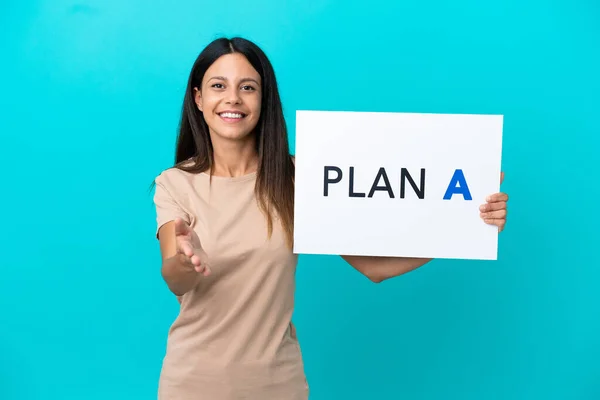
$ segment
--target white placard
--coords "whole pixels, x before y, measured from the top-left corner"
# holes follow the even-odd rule
[[[494,115],[305,111],[296,111],[296,151],[294,252],[299,253],[497,260],[498,228],[485,223],[480,217],[479,207],[488,195],[498,192],[500,187],[503,115]]]

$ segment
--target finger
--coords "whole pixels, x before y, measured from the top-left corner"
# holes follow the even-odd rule
[[[197,256],[193,256],[190,260],[192,266],[196,272],[203,273],[206,267],[203,263],[200,262],[198,257]]]
[[[204,250],[199,243],[194,245],[194,254],[200,259],[202,263],[206,264],[210,264],[208,262],[209,258],[207,254]]]
[[[485,220],[487,219],[491,220],[500,219],[505,220],[507,215],[507,210],[505,209],[500,209],[502,210],[492,211],[480,214],[481,218]]]
[[[207,262],[201,262],[200,266],[198,266],[196,267],[196,271],[203,274],[204,276],[208,276],[209,275],[211,271],[210,267]]]
[[[498,230],[499,232],[503,230],[505,226],[506,222],[506,220],[504,219],[492,219],[494,218],[487,219],[487,218],[482,220],[489,225],[493,225],[498,227]]]
[[[178,257],[178,261],[183,265],[190,268],[194,268],[194,266],[191,262],[191,259],[183,253],[179,253]]]
[[[190,260],[196,271],[205,275],[206,275],[211,272],[207,262],[202,259],[203,258],[196,254],[192,256]]]
[[[200,257],[198,255],[194,254],[190,259],[191,263],[196,267],[202,266],[203,264]]]
[[[505,172],[501,172],[500,183],[501,184],[503,183],[505,174],[503,173]]]
[[[490,203],[495,202],[507,202],[509,198],[507,194],[505,193],[499,192],[501,193],[497,193],[487,196],[486,201],[486,202]]]
[[[195,270],[205,276],[206,276],[210,275],[211,271],[209,266],[204,264],[202,266],[198,267],[195,268]]]
[[[193,249],[190,243],[186,242],[182,242],[181,244],[180,242],[180,247],[181,253],[188,257],[192,257],[194,254]]]
[[[201,273],[206,276],[210,274],[210,269],[208,261],[208,257],[205,251],[200,247],[195,247],[194,254],[191,258],[192,263],[194,266],[197,272]]]
[[[480,211],[482,212],[486,212],[495,211],[503,209],[507,209],[507,203],[504,201],[498,201],[500,202],[496,202],[484,204],[480,206]]]

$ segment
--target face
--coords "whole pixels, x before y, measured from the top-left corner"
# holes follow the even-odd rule
[[[252,133],[260,117],[262,92],[260,76],[244,56],[238,53],[224,55],[216,60],[206,72],[203,79],[201,88],[195,88],[195,100],[199,110],[203,112],[205,120],[211,131],[211,135],[230,140],[238,140],[246,138]]]

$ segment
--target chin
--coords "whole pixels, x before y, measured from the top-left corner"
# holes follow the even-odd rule
[[[227,140],[234,141],[242,141],[247,139],[252,136],[252,131],[235,129],[237,130],[227,129],[220,129],[215,131],[216,136]]]

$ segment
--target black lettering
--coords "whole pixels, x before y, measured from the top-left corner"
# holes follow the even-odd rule
[[[360,193],[362,192],[355,193],[354,190],[354,167],[350,167],[349,170],[349,197],[365,197],[365,193]]]
[[[380,168],[374,181],[368,196],[369,198],[373,197],[375,191],[387,191],[390,197],[390,198],[394,198],[394,194],[391,187],[389,180],[386,173],[385,168]],[[378,185],[379,181],[382,177],[386,185],[382,186]]]
[[[324,191],[323,193],[325,197],[328,196],[328,186],[331,182],[333,184],[341,182],[342,177],[342,172],[340,168],[335,166],[325,166],[324,169]],[[337,177],[333,178],[333,179],[329,177],[329,171],[333,171],[337,172]]]
[[[405,185],[407,178],[412,188],[417,195],[419,199],[424,199],[425,193],[425,168],[421,169],[420,181],[420,185],[418,188],[415,182],[406,168],[401,168],[401,179],[400,198],[405,198]]]

